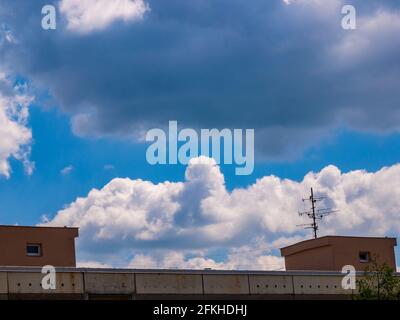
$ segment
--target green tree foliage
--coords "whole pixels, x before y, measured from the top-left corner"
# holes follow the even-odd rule
[[[383,264],[379,264],[375,255],[369,264],[366,268],[362,277],[357,280],[358,294],[356,298],[362,300],[400,300],[400,277],[396,275],[396,272],[385,263]]]

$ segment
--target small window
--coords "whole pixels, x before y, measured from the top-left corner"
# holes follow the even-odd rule
[[[41,244],[27,244],[26,251],[27,256],[41,256],[42,252]]]
[[[368,252],[359,252],[359,261],[363,263],[371,262],[370,261],[370,253]]]

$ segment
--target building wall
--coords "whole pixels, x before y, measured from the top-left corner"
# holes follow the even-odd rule
[[[285,264],[286,270],[322,270],[327,271],[336,270],[334,266],[333,249],[330,245],[326,245],[324,246],[310,249],[289,255],[290,256],[285,257]]]
[[[76,267],[75,250],[75,239],[78,235],[78,228],[32,227],[8,226],[0,226],[0,266],[37,266],[52,265],[58,267]],[[27,256],[26,249],[27,244],[40,244],[42,249],[40,256]]]
[[[347,264],[352,265],[358,270],[363,271],[371,263],[364,263],[359,261],[359,251],[370,252],[371,256],[376,256],[377,263],[380,264],[386,263],[394,270],[396,270],[396,264],[394,251],[395,241],[394,239],[378,238],[359,238],[355,237],[350,240],[338,237],[332,239],[332,243],[334,263],[333,264],[334,270],[341,270],[342,267]]]
[[[309,270],[332,271],[340,271],[344,265],[353,265],[357,271],[363,271],[372,262],[360,262],[359,255],[360,252],[368,252],[370,255],[370,260],[375,257],[379,264],[387,263],[393,270],[396,270],[396,266],[394,250],[396,243],[396,239],[392,238],[353,237],[332,236],[321,237],[321,238],[303,241],[298,243],[281,249],[281,253],[285,258],[285,262],[286,270]]]

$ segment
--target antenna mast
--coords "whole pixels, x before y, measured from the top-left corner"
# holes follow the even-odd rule
[[[311,194],[309,198],[303,199],[302,198],[303,203],[305,201],[310,201],[311,205],[311,211],[299,212],[299,216],[307,215],[309,217],[308,218],[312,219],[312,223],[299,225],[300,226],[305,226],[305,229],[312,229],[313,231],[313,236],[316,240],[317,236],[318,224],[317,220],[322,220],[323,217],[328,215],[331,213],[339,211],[337,210],[332,210],[329,208],[325,208],[317,209],[316,207],[316,203],[323,200],[326,197],[315,197],[313,192],[313,188],[311,188]]]

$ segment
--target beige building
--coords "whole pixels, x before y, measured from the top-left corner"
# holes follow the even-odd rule
[[[57,267],[76,267],[75,248],[75,238],[78,237],[78,228],[56,227],[36,227],[14,226],[0,226],[0,266],[38,266],[51,265]]]
[[[353,265],[357,270],[362,271],[371,263],[372,258],[376,256],[378,264],[386,263],[396,271],[396,265],[394,248],[397,244],[396,238],[361,237],[339,236],[325,236],[320,238],[303,241],[283,248],[281,248],[281,254],[285,259],[285,266],[287,271],[296,270],[310,270],[333,271],[340,271],[344,265]]]

